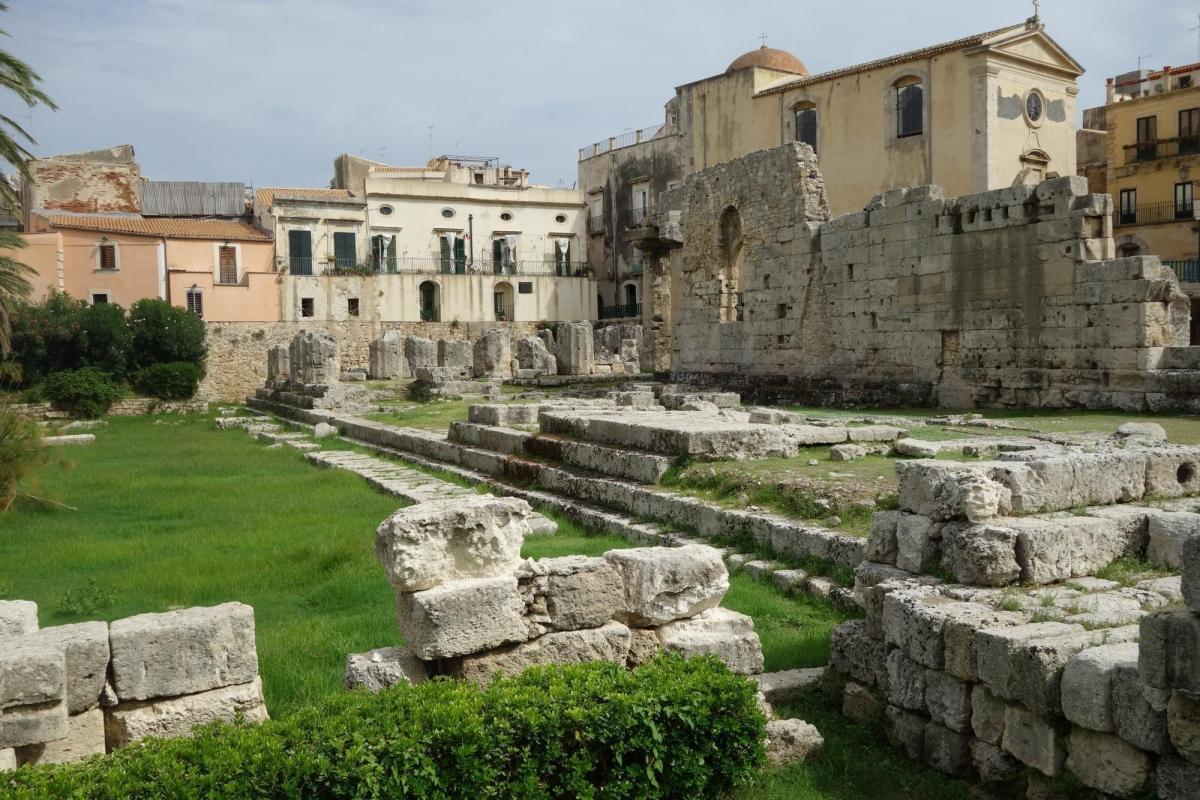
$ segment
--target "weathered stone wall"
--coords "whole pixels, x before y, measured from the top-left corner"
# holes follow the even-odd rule
[[[935,403],[950,406],[1114,407],[1133,410],[1200,407],[1200,353],[1188,346],[1189,303],[1172,273],[1153,258],[1113,259],[1110,196],[1086,194],[1086,181],[1076,177],[947,199],[937,187],[892,190],[876,198],[865,211],[828,220],[822,180],[810,148],[794,144],[763,151],[696,173],[663,202],[679,210],[678,309],[674,331],[673,374],[727,380],[761,396],[790,396],[819,402],[876,401]],[[669,229],[669,211],[661,210],[659,230]]]
[[[253,609],[240,603],[139,615],[108,623],[89,622],[38,629],[37,604],[20,600],[0,603],[0,771],[25,764],[65,763],[112,751],[145,738],[184,736],[196,726],[216,721],[232,722],[238,714],[251,723],[267,719],[258,670]]]

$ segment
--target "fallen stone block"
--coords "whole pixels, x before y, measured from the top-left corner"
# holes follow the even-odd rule
[[[755,675],[754,679],[759,686],[759,690],[772,706],[789,704],[800,698],[806,691],[820,682],[825,674],[825,667],[797,669]]]
[[[763,672],[763,657],[761,644],[750,617],[722,608],[712,608],[690,619],[683,619],[668,623],[658,628],[658,636],[665,650],[681,653],[685,658],[700,655],[714,655],[736,674],[753,675]]]
[[[1118,797],[1130,797],[1142,791],[1148,783],[1151,772],[1151,762],[1149,756],[1118,737],[1110,734],[1077,727],[1072,730],[1069,739],[1066,767],[1085,785]]]
[[[373,693],[401,683],[418,683],[424,681],[427,677],[423,663],[405,647],[385,647],[362,653],[350,654],[347,659],[343,680],[343,685],[348,689],[363,688]]]
[[[109,627],[111,656],[110,673],[113,686],[120,700],[138,700],[187,694],[254,681],[258,673],[253,608],[240,603],[228,603],[217,606],[192,608],[155,614],[143,614],[115,621]]]
[[[830,447],[830,460],[836,462],[846,462],[862,460],[866,457],[867,453],[866,449],[860,445],[854,444],[840,444]]]
[[[165,699],[126,703],[104,710],[106,744],[110,751],[150,737],[163,738],[185,736],[198,726],[218,721],[232,723],[237,717],[253,724],[267,720],[267,712],[262,695],[261,681],[256,677],[250,682]]]
[[[677,619],[688,618],[719,605],[729,587],[728,573],[718,550],[704,545],[689,545],[677,548],[659,547],[609,551],[603,557],[618,570],[623,582],[625,599],[624,610],[617,615],[621,620],[634,627],[656,627]]]
[[[37,604],[31,601],[19,600],[0,600],[0,638],[20,636],[36,631],[38,627],[38,609]]]
[[[766,725],[766,750],[768,762],[774,766],[783,766],[816,759],[820,755],[823,745],[823,738],[815,726],[798,719],[770,720]]]
[[[1065,732],[1061,727],[1018,705],[1013,704],[1006,707],[1001,747],[1022,762],[1049,777],[1057,777],[1061,772],[1066,757],[1065,742]]]
[[[82,713],[68,716],[67,721],[67,735],[63,738],[42,743],[26,745],[16,749],[17,760],[20,765],[61,764],[82,760],[92,755],[103,755],[106,751],[104,712],[98,707]]]
[[[605,558],[580,556],[566,557],[525,561],[514,572],[527,607],[527,615],[531,621],[559,630],[569,630],[600,627],[624,608],[624,586],[620,574]]]
[[[94,443],[96,438],[94,434],[67,434],[69,435],[51,436],[42,437],[42,446],[49,447],[80,445]]]
[[[553,632],[529,641],[460,658],[452,670],[454,677],[485,685],[498,675],[507,676],[516,675],[533,666],[556,664],[572,664],[596,661],[607,661],[624,665],[629,654],[632,634],[629,628],[618,622],[610,622],[602,626],[590,629]]]
[[[464,579],[490,577],[510,573],[520,562],[520,548],[530,528],[532,509],[526,501],[517,498],[484,496],[456,497],[420,503],[396,511],[377,528],[375,554],[386,570],[393,587],[402,592],[414,592],[432,588],[442,583]]]
[[[338,429],[333,425],[319,421],[314,427],[314,437],[319,439],[324,438],[334,437],[338,435]]]
[[[94,621],[41,629],[29,637],[29,641],[46,643],[61,648],[65,657],[66,697],[69,715],[77,715],[97,705],[105,683],[110,656],[108,624]]]
[[[417,657],[428,660],[468,655],[528,639],[529,627],[523,615],[525,607],[519,592],[517,579],[511,575],[493,577],[452,581],[423,591],[397,594],[398,624],[405,641]]]
[[[1063,670],[1061,681],[1061,699],[1063,716],[1075,724],[1095,731],[1110,732],[1115,730],[1114,712],[1113,681],[1117,669],[1122,666],[1136,668],[1138,657],[1138,645],[1134,643],[1123,643],[1085,649],[1070,659]]]
[[[900,438],[895,441],[893,446],[898,454],[912,458],[937,458],[941,448],[934,442],[930,442],[909,438]]]

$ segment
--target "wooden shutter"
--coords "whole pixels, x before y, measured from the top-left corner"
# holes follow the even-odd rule
[[[116,249],[114,244],[101,244],[99,247],[99,263],[100,269],[116,270]]]
[[[445,236],[439,236],[441,269],[442,273],[452,273],[452,268],[451,260],[452,254],[450,244]]]
[[[334,237],[334,253],[336,266],[341,267],[355,267],[356,255],[355,234],[351,232],[335,232]]]
[[[233,246],[223,245],[218,248],[219,258],[219,281],[223,284],[237,284],[238,278],[236,256],[236,250]]]
[[[504,239],[493,239],[493,268],[494,274],[502,274],[504,269]]]
[[[307,230],[289,230],[288,235],[289,259],[289,271],[296,275],[312,275],[312,247],[311,232]]]
[[[466,259],[465,240],[462,238],[457,238],[455,242],[454,254],[455,266],[455,272],[458,274],[465,274],[466,270]]]

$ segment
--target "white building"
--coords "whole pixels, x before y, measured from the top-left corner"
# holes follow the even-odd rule
[[[594,319],[597,313],[596,281],[586,261],[584,196],[580,191],[529,185],[527,172],[499,165],[494,159],[437,158],[424,167],[395,167],[343,154],[335,163],[334,189],[264,188],[255,192],[255,219],[265,230],[274,231],[282,295],[282,320],[361,318],[365,321],[522,321]]]

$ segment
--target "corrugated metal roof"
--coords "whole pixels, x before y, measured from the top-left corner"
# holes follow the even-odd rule
[[[269,241],[273,237],[244,221],[226,220],[165,218],[145,218],[126,216],[81,215],[66,214],[43,214],[52,227],[155,237],[220,240]]]
[[[142,180],[142,213],[147,216],[161,217],[210,216],[223,216],[236,217],[244,214],[246,203],[245,184],[236,182],[162,181]]]

